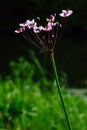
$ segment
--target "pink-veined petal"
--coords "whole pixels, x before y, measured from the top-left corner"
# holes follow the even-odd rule
[[[20,27],[19,26],[18,30],[15,30],[15,33],[22,33],[25,29],[26,28]]]
[[[34,25],[35,21],[33,18],[30,22],[30,20],[26,20],[26,22],[18,24],[20,25],[18,26],[24,27],[28,27],[26,26],[31,27],[31,25]]]
[[[72,10],[68,9],[66,10],[62,10],[62,13],[58,14],[62,17],[66,17],[70,16],[73,12]]]
[[[47,25],[46,25],[44,30],[47,31],[51,31],[52,29],[52,23],[50,22],[49,21]]]

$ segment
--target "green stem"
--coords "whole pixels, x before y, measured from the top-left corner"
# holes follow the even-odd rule
[[[52,63],[55,76],[57,85],[58,92],[60,97],[63,108],[65,115],[66,119],[69,129],[70,130],[72,130],[71,124],[69,119],[68,114],[64,101],[63,96],[60,85],[57,72],[54,58],[54,53],[51,54],[51,59]]]

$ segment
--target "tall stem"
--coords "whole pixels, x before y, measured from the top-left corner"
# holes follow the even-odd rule
[[[60,83],[58,77],[56,66],[54,58],[54,51],[51,55],[51,59],[53,67],[53,70],[55,75],[57,86],[58,91],[61,101],[65,115],[68,126],[69,130],[72,130],[71,124],[69,119],[68,114],[65,103],[63,97],[62,91],[61,90]]]

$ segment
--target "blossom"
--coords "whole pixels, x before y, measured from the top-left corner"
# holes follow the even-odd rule
[[[33,19],[34,20],[29,21],[31,20],[26,20],[26,22],[18,24],[20,25],[18,26],[24,27],[28,27],[29,29],[33,28],[34,24],[35,24],[35,20]]]
[[[54,22],[55,20],[55,18],[56,14],[54,14],[52,15],[51,13],[50,18],[46,18],[47,22]]]
[[[58,34],[59,29],[58,28],[62,27],[62,23],[61,25],[57,20],[55,23],[55,20],[56,14],[51,15],[53,14],[51,14],[49,18],[46,18],[46,22],[47,22],[45,26],[42,26],[40,23],[40,19],[38,16],[35,21],[35,19],[30,20],[26,20],[24,23],[20,23],[19,26],[19,27],[16,31],[15,29],[15,33],[21,33],[28,42],[36,46],[41,49],[42,52],[47,52],[52,53],[54,49],[56,42]],[[67,17],[72,14],[73,11],[69,9],[67,10],[62,10],[62,13],[59,15],[62,17]]]
[[[62,25],[57,22],[53,23],[55,22],[48,22],[44,29],[44,31],[51,31],[54,27],[55,26],[59,25],[61,28],[61,26]]]
[[[15,33],[21,33],[26,29],[23,27],[19,27],[16,31],[15,29]]]
[[[66,17],[70,16],[73,12],[72,10],[68,9],[66,10],[62,10],[62,13],[58,14],[62,17]]]
[[[41,30],[44,30],[44,27],[42,26],[38,26],[40,27],[35,26],[33,29],[34,33],[40,33]]]
[[[52,26],[51,22],[47,22],[49,23],[45,26],[45,31],[51,31],[52,30]]]
[[[36,21],[33,27],[34,34],[35,33],[40,33],[42,29],[43,31],[44,29],[44,27],[42,26],[37,26],[37,25]]]

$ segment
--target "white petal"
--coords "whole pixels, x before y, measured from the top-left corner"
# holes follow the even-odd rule
[[[66,10],[62,10],[62,13],[66,13],[67,11]]]
[[[25,24],[21,23],[20,22],[19,26],[24,27],[25,27]]]
[[[65,17],[64,13],[62,13],[58,14],[62,17]]]
[[[15,30],[15,33],[21,33],[17,30]]]

